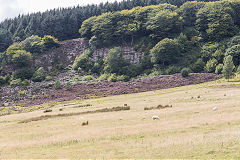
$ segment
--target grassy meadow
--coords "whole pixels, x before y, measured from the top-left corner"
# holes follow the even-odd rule
[[[219,80],[217,81],[169,89],[134,94],[115,96],[86,100],[78,100],[60,103],[50,103],[52,112],[44,113],[47,104],[40,106],[38,110],[30,112],[0,116],[0,158],[10,158],[12,159],[19,158],[106,158],[186,158],[190,159],[197,158],[229,158],[240,159],[240,82]],[[99,113],[94,111],[112,107],[124,106],[124,103],[131,107],[130,110],[103,112]],[[172,105],[172,107],[162,109],[144,110],[145,107],[156,107],[159,105]],[[158,120],[152,120],[152,115],[157,115],[161,118]],[[49,115],[48,119],[43,119],[38,117]],[[82,127],[82,123],[88,121],[88,125]],[[218,110],[213,111],[213,107],[218,107]],[[37,121],[30,121],[35,118],[39,118]],[[87,114],[86,111],[92,111]]]

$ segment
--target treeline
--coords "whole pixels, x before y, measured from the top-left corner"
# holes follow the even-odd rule
[[[71,8],[61,8],[48,11],[41,13],[40,12],[26,15],[22,15],[17,17],[13,19],[8,19],[0,23],[0,52],[4,51],[9,45],[13,42],[21,41],[28,37],[32,35],[44,36],[45,35],[51,35],[61,40],[72,39],[80,36],[78,30],[82,24],[83,21],[93,16],[97,16],[103,13],[108,12],[121,11],[119,10],[129,9],[133,8],[137,6],[145,6],[154,5],[162,3],[167,3],[172,4],[178,6],[182,5],[183,3],[190,0],[123,0],[122,2],[106,3],[102,3],[98,5],[78,6]],[[213,0],[200,0],[203,1],[215,1]]]
[[[171,74],[179,72],[185,67],[194,72],[205,72],[221,74],[224,68],[224,59],[230,55],[233,60],[233,64],[237,67],[240,63],[240,38],[239,34],[240,28],[240,0],[233,0],[231,1],[205,2],[187,2],[179,7],[167,3],[157,5],[142,7],[136,7],[132,9],[114,12],[108,12],[98,16],[94,16],[84,21],[79,31],[84,38],[88,40],[92,49],[106,46],[111,47],[130,44],[137,50],[144,51],[145,57],[137,67],[137,71],[136,75],[142,74],[148,70],[161,72],[160,74]],[[121,74],[115,71],[110,74]]]

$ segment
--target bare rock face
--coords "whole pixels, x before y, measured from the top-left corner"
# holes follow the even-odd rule
[[[71,65],[72,65],[76,57],[82,54],[85,50],[89,48],[89,45],[87,41],[80,39],[76,39],[74,40],[73,40],[61,42],[61,46],[59,48],[53,49],[42,55],[38,58],[34,60],[36,61],[33,63],[37,66],[44,66],[46,70],[47,69],[51,69],[53,64],[62,64],[66,66]],[[131,46],[121,46],[123,53],[124,58],[130,61],[131,63],[136,64],[140,62],[144,55],[144,53],[140,51],[135,51],[133,47]],[[93,54],[93,58],[95,62],[96,61],[100,58],[105,58],[111,48],[99,48],[101,49],[96,49]]]
[[[143,58],[144,54],[143,52],[139,51],[135,51],[133,47],[129,46],[121,46],[121,50],[122,48],[124,58],[130,61],[131,63],[135,64],[139,63],[142,58]],[[102,57],[100,58],[105,58],[111,48],[100,48],[102,49],[98,49],[94,51],[93,57],[95,61],[99,58]]]

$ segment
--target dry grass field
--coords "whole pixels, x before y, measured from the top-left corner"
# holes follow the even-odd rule
[[[0,158],[73,158],[162,158],[186,158],[190,159],[197,158],[229,158],[240,159],[240,82],[226,82],[220,79],[219,81],[211,82],[195,85],[156,91],[127,95],[114,96],[97,99],[93,99],[81,101],[72,101],[57,104],[51,108],[52,112],[44,113],[44,109],[27,113],[14,114],[0,117]],[[105,108],[111,108],[121,106],[125,104],[131,106],[130,110],[102,112],[94,112]],[[172,105],[172,107],[162,109],[144,110],[145,107],[156,107],[159,105]],[[161,118],[158,120],[152,120],[152,115],[157,115]],[[54,115],[44,119],[39,116]],[[89,125],[83,126],[82,123],[88,121]],[[213,111],[213,107],[218,107],[218,110]],[[37,118],[37,121],[30,121]]]

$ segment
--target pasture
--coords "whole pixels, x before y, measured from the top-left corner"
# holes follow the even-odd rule
[[[51,107],[51,111],[44,113],[45,109],[24,113],[6,115],[0,117],[0,158],[71,158],[172,158],[186,158],[190,159],[197,158],[229,158],[240,159],[240,82],[226,82],[223,80],[218,80],[213,82],[155,91],[106,97],[102,98],[85,100],[79,100],[57,103]],[[123,107],[130,106],[130,110],[114,109],[117,107]],[[159,120],[152,120],[153,115],[159,116]],[[172,107],[156,107],[160,105]],[[146,107],[151,109],[144,110]],[[213,110],[217,106],[217,110]]]

